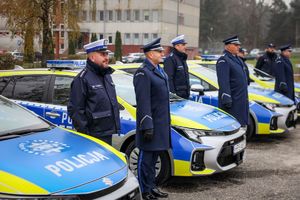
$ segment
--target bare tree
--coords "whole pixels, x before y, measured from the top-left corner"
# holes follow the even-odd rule
[[[56,13],[58,7],[63,9],[60,10],[65,14],[62,17],[62,21],[65,25],[66,28],[73,32],[79,31],[79,27],[77,23],[79,19],[79,15],[78,12],[80,11],[83,0],[19,0],[0,0],[0,15],[7,18],[7,24],[9,28],[13,34],[17,32],[24,35],[27,33],[37,33],[42,32],[42,65],[45,66],[47,59],[52,59],[54,54],[53,50],[52,31],[52,25],[54,21],[54,17],[59,13]],[[32,27],[32,31],[28,31],[28,27]],[[27,38],[32,38],[30,37],[24,37]]]

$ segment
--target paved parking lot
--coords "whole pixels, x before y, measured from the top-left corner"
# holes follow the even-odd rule
[[[247,144],[246,155],[246,161],[238,167],[228,172],[207,177],[198,177],[188,178],[176,177],[172,178],[166,185],[161,188],[169,193],[169,199],[173,200],[206,199],[204,200],[215,199],[273,199],[300,199],[300,126],[298,123],[298,129],[287,134],[256,138],[251,142]]]

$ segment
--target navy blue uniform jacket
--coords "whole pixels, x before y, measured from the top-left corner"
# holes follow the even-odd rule
[[[153,66],[147,58],[139,69],[138,68],[134,76],[134,84],[136,96],[137,108],[136,112],[137,120],[136,146],[142,150],[147,151],[157,151],[166,150],[170,148],[170,116],[169,95],[169,91],[167,74],[162,71],[163,75],[158,71],[157,67]],[[142,135],[142,130],[153,129],[154,133],[154,138],[150,141],[144,141]]]
[[[258,58],[256,65],[255,69],[256,68],[267,73],[268,74],[274,76],[275,72],[274,73],[275,63],[277,57],[276,53],[270,53],[266,52],[265,54]],[[259,75],[264,76],[266,76],[262,73],[260,73],[258,72]]]
[[[74,79],[71,85],[70,99],[68,106],[68,113],[72,120],[74,126],[77,131],[91,135],[95,137],[107,136],[120,131],[120,122],[118,104],[116,97],[115,87],[110,74],[114,71],[110,68],[102,69],[97,65],[89,60],[88,60],[86,68],[81,71]]]
[[[292,64],[289,59],[281,55],[278,58],[276,61],[275,76],[275,91],[280,93],[295,101],[294,84],[294,79],[293,68]]]
[[[164,64],[164,69],[168,76],[169,82],[169,87],[171,92],[174,93],[183,98],[188,99],[190,95],[190,87],[189,78],[188,67],[186,62],[187,58],[187,55],[178,51],[174,48],[170,55],[165,59]]]
[[[218,98],[219,108],[227,112],[232,115],[238,120],[241,125],[248,125],[249,110],[248,93],[247,86],[248,88],[248,81],[244,66],[242,62],[238,57],[233,55],[225,50],[224,55],[219,58],[216,65],[219,88],[219,93]]]

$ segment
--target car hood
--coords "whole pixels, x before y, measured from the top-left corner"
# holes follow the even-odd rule
[[[272,90],[259,87],[255,87],[249,86],[248,88],[249,96],[254,95],[252,96],[256,99],[250,99],[256,101],[260,101],[259,97],[256,95],[262,96],[261,102],[262,100],[262,102],[266,101],[268,103],[274,103],[284,105],[293,105],[294,103],[292,100],[281,94]]]
[[[232,131],[238,129],[240,125],[233,117],[221,110],[215,107],[187,100],[182,100],[178,101],[170,103],[170,110],[172,117],[172,125],[176,125],[188,128],[203,129],[209,130],[228,131]]]
[[[35,190],[33,189],[26,192],[21,192],[21,194],[31,195],[64,194],[75,194],[90,193],[96,191],[104,190],[123,181],[127,176],[127,164],[121,159],[122,155],[113,153],[110,146],[106,147],[106,144],[102,145],[79,135],[59,128],[54,129],[12,139],[1,141],[0,146],[0,151],[10,153],[3,153],[0,165],[0,172],[5,173],[7,177],[1,177],[1,183],[17,189],[21,185],[29,184],[33,188],[39,188]],[[14,183],[10,183],[6,178],[13,177],[17,178]]]

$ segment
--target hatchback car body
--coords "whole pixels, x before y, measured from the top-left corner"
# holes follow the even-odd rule
[[[161,182],[165,181],[170,175],[179,176],[188,176],[207,175],[232,169],[242,162],[244,153],[245,145],[244,129],[240,129],[240,124],[232,117],[217,108],[182,99],[176,96],[171,96],[171,120],[172,126],[171,133],[172,149],[166,152],[162,152],[157,163],[157,180]],[[71,119],[68,117],[66,104],[69,97],[70,85],[74,77],[78,74],[79,70],[36,69],[29,70],[9,70],[1,72],[0,81],[0,91],[5,95],[50,121],[60,126],[69,128],[73,128]],[[112,76],[117,91],[121,121],[121,134],[113,136],[113,146],[128,155],[131,169],[136,170],[137,162],[138,151],[135,147],[135,129],[136,125],[135,116],[135,95],[133,85],[132,76],[120,71],[115,71]]]
[[[130,199],[140,199],[139,185],[137,180],[128,168],[127,162],[125,156],[112,147],[101,141],[92,137],[73,131],[57,127],[33,113],[17,104],[1,96],[0,97],[0,149],[3,153],[0,165],[0,199],[66,199],[78,200],[82,198],[107,200],[123,198]]]
[[[249,104],[250,113],[251,119],[250,124],[247,130],[247,138],[249,139],[255,134],[272,134],[283,133],[284,129],[278,128],[277,120],[281,115],[267,108],[252,101]],[[199,92],[192,92],[190,96],[191,100],[218,107],[218,89],[214,86],[205,81],[190,73],[190,84],[202,84],[205,90],[205,93],[200,95]],[[127,72],[133,74],[139,66],[138,64],[119,64],[121,65],[116,65],[112,66],[116,69],[119,69]],[[208,64],[212,63],[214,61],[204,61]]]
[[[278,126],[285,130],[291,130],[295,128],[296,121],[298,116],[297,111],[297,107],[294,102],[290,99],[281,94],[274,91],[275,90],[263,88],[253,84],[251,84],[248,88],[249,95],[249,99],[254,101],[264,106],[269,108],[282,115],[278,119]],[[190,72],[192,74],[216,88],[218,88],[217,78],[215,70],[216,68],[216,62],[208,64],[206,63],[205,67],[202,66],[201,61],[190,61]],[[191,64],[192,63],[198,63],[196,64]]]

